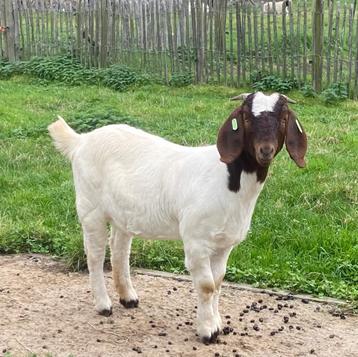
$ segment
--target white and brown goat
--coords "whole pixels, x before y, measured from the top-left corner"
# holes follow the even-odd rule
[[[291,157],[299,167],[303,167],[307,144],[306,136],[294,113],[289,109],[287,98],[277,93],[268,96],[258,91],[245,97],[242,105],[231,114],[219,131],[216,145],[201,147],[184,147],[127,125],[109,125],[81,135],[72,130],[62,118],[49,126],[49,131],[57,148],[71,160],[76,193],[76,205],[79,218],[82,225],[91,285],[98,314],[111,315],[112,304],[107,292],[103,272],[103,266],[107,241],[107,223],[111,225],[110,249],[114,283],[123,305],[128,308],[138,306],[138,298],[130,279],[129,258],[132,238],[137,235],[145,239],[182,239],[184,246],[186,267],[191,274],[198,297],[198,333],[204,342],[214,342],[222,326],[218,307],[221,284],[225,275],[227,260],[232,248],[244,240],[249,229],[256,201],[264,184],[270,163],[285,143]]]

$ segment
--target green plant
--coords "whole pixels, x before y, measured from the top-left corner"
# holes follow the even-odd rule
[[[255,90],[260,91],[266,91],[271,90],[279,92],[285,92],[289,91],[298,87],[298,83],[297,80],[293,79],[283,79],[275,75],[268,75],[263,77],[252,83],[252,86]]]
[[[133,85],[139,83],[139,78],[136,73],[125,66],[119,65],[113,65],[108,68],[103,70],[102,74],[103,78],[103,84],[108,87],[115,90],[120,91],[124,91]]]
[[[320,97],[323,102],[327,104],[334,104],[340,101],[344,100],[348,98],[348,93],[347,84],[340,82],[332,84],[320,94]]]
[[[177,87],[182,87],[187,86],[193,83],[193,77],[192,73],[188,72],[190,73],[173,73],[173,74],[169,82],[170,86]]]
[[[22,62],[11,62],[0,60],[0,79],[10,79],[12,76],[23,73],[23,67],[24,63]]]
[[[307,85],[302,86],[302,89],[301,87],[300,92],[304,95],[302,96],[309,97],[316,97],[317,95],[317,94],[314,89],[311,85],[305,84]]]
[[[52,81],[59,81],[71,85],[79,85],[84,83],[91,84],[98,83],[101,79],[99,70],[92,68],[86,68],[77,60],[69,56],[59,56],[57,57],[36,57],[27,62],[24,63],[24,74],[45,80]]]

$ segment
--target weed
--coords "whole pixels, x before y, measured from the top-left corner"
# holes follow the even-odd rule
[[[320,97],[325,104],[334,104],[340,101],[344,100],[348,98],[348,93],[347,84],[339,82],[338,83],[334,83],[331,85],[320,94]]]

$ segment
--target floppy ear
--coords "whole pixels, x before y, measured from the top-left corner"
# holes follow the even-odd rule
[[[220,160],[225,163],[230,163],[234,161],[238,157],[239,157],[243,149],[244,141],[244,135],[243,114],[241,106],[231,114],[220,129],[218,134],[217,143],[217,147],[220,154]]]
[[[307,137],[304,131],[302,126],[299,122],[295,114],[289,109],[286,120],[286,133],[285,142],[287,150],[290,156],[295,162],[301,168],[305,166],[305,162],[304,157],[306,153],[307,149]]]

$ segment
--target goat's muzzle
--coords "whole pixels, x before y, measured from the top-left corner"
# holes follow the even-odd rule
[[[274,157],[276,151],[274,145],[270,144],[263,144],[265,145],[261,145],[256,148],[256,159],[259,164],[264,167],[265,167],[269,166]]]

